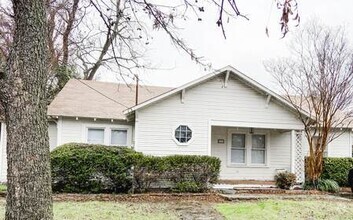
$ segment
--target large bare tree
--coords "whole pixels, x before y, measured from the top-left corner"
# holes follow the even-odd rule
[[[139,55],[137,47],[148,43],[149,24],[154,29],[160,29],[167,33],[173,43],[197,62],[201,63],[200,59],[178,34],[175,19],[187,19],[183,11],[192,11],[196,16],[204,11],[203,5],[197,1],[190,1],[184,0],[175,5],[163,5],[145,0],[117,0],[113,1],[75,0],[55,0],[51,1],[35,0],[12,0],[10,5],[0,5],[0,109],[5,112],[5,120],[7,127],[7,150],[8,170],[7,177],[8,189],[6,211],[6,219],[53,219],[52,207],[47,116],[46,115],[48,84],[51,78],[59,73],[65,73],[53,80],[55,84],[60,84],[61,77],[68,73],[69,67],[82,65],[83,75],[88,79],[93,79],[98,69],[104,65],[110,68],[109,62],[115,63],[119,70],[125,69],[129,72],[134,67],[142,67],[138,61]],[[220,1],[209,0],[204,2],[209,2],[220,10],[216,24],[224,31],[224,15],[233,16],[242,16],[234,0]],[[288,32],[287,24],[296,0],[278,0],[278,6],[282,11],[282,29],[284,34]],[[95,20],[86,15],[91,12],[98,13],[104,26],[90,26],[82,19]],[[84,23],[83,29],[75,29]],[[82,63],[75,63],[78,59]],[[97,34],[101,37],[94,38]],[[103,39],[102,44],[97,44]]]
[[[323,166],[323,156],[328,144],[340,135],[351,123],[353,111],[353,52],[352,48],[347,39],[345,30],[342,28],[333,28],[321,25],[313,21],[305,26],[303,30],[296,34],[290,45],[291,57],[283,58],[266,63],[267,70],[274,75],[286,98],[293,105],[297,112],[300,119],[304,126],[304,133],[309,146],[309,153],[306,164],[307,178],[315,184],[321,175]],[[307,111],[310,117],[299,112],[302,110]]]
[[[133,76],[136,68],[150,68],[149,61],[145,60],[143,56],[147,46],[153,39],[151,35],[151,30],[160,30],[166,33],[174,45],[189,56],[197,63],[203,65],[209,65],[188,45],[179,34],[178,20],[185,20],[196,19],[202,22],[202,18],[211,6],[217,8],[220,12],[215,18],[215,25],[219,26],[222,34],[226,37],[226,22],[229,18],[238,16],[249,19],[240,12],[236,0],[205,0],[201,1],[189,0],[184,0],[168,2],[159,2],[155,0],[100,0],[53,0],[46,2],[47,19],[49,27],[48,36],[50,64],[49,90],[57,91],[61,89],[73,72],[79,73],[82,78],[92,80],[100,72],[112,71],[124,78]],[[5,4],[0,4],[0,56],[6,56],[12,43],[13,25],[13,11]],[[289,29],[288,24],[292,18],[299,22],[296,0],[276,0],[277,6],[281,12],[280,25],[283,35],[287,34]]]
[[[51,176],[50,172],[48,130],[46,108],[47,108],[46,95],[48,61],[47,24],[45,6],[45,2],[41,0],[12,0],[14,29],[12,46],[9,51],[6,72],[1,74],[0,85],[1,103],[4,108],[7,128],[7,159],[8,163],[7,180],[7,188],[6,219],[52,219]]]

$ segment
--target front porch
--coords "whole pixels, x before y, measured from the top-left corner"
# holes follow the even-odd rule
[[[267,128],[245,127],[217,126],[211,126],[211,155],[221,159],[221,167],[220,180],[261,181],[273,181],[276,174],[283,171],[288,171],[296,174],[298,183],[304,182],[304,158],[302,152],[302,134],[301,130],[288,129],[282,128]]]

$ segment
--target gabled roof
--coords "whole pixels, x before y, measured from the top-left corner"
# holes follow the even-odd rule
[[[251,87],[277,100],[282,104],[296,113],[296,109],[284,98],[258,82],[247,76],[231,66],[227,66],[223,68],[190,82],[179,87],[166,92],[150,99],[140,103],[139,104],[125,110],[123,114],[129,114],[137,110],[150,105],[154,103],[169,97],[188,88],[193,87],[206,81],[214,77],[228,72],[243,82],[247,84]],[[308,113],[301,109],[300,113],[306,116],[309,117],[311,116]]]
[[[119,119],[123,120],[127,117],[122,113],[125,109],[135,105],[135,85],[130,85],[95,81],[71,79],[59,93],[48,107],[48,116],[55,116],[84,117],[91,118],[114,119]],[[139,102],[143,102],[147,100],[171,89],[166,87],[146,86],[139,86]]]

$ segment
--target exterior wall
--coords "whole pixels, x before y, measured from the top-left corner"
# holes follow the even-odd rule
[[[295,118],[294,114],[290,112],[275,101],[271,101],[267,105],[267,96],[254,90],[247,85],[232,77],[228,80],[228,86],[224,88],[224,76],[219,77],[215,77],[206,82],[185,91],[185,96],[182,103],[181,94],[176,94],[163,100],[145,107],[136,111],[136,142],[135,146],[137,150],[148,154],[159,155],[184,154],[191,154],[210,155],[211,126],[210,124],[212,120],[227,122],[231,122],[235,126],[238,124],[248,125],[242,127],[270,127],[293,126],[302,127],[300,121]],[[184,146],[178,145],[173,139],[173,135],[175,128],[182,124],[187,125],[191,128],[193,138],[188,145]]]
[[[339,136],[330,143],[328,144],[327,153],[328,157],[352,157],[352,143],[353,145],[352,138],[352,131],[349,130],[343,131],[342,135],[341,131],[337,131],[337,133],[341,134],[340,136]],[[304,149],[304,155],[307,156],[309,155],[309,148],[308,143],[304,135],[303,139]]]
[[[284,170],[291,171],[292,152],[291,149],[291,132],[289,131],[268,130],[260,129],[254,129],[254,134],[259,133],[267,133],[266,139],[268,139],[267,146],[267,160],[266,165],[259,165],[237,166],[230,164],[228,156],[230,145],[230,141],[229,134],[233,132],[247,133],[249,136],[249,129],[242,128],[234,130],[234,128],[220,127],[212,127],[212,143],[211,154],[221,159],[221,168],[220,179],[255,180],[273,180],[275,174],[280,170]],[[218,143],[218,139],[224,139],[225,143]]]
[[[115,129],[122,128],[128,130],[127,135],[127,145],[130,146],[133,144],[132,136],[133,138],[133,125],[123,121],[115,121],[111,122],[110,120],[96,119],[98,120],[91,119],[77,118],[79,119],[64,117],[60,117],[57,122],[58,124],[57,128],[58,132],[57,139],[57,146],[67,143],[73,142],[86,143],[87,141],[87,128],[105,128],[105,144],[110,146],[110,129]]]
[[[6,127],[5,123],[1,122],[0,121],[1,125],[0,142],[0,182],[6,182],[7,178],[6,176],[7,172],[7,163],[6,146]]]
[[[49,142],[50,146],[50,150],[53,150],[57,145],[57,126],[56,122],[52,121],[49,121],[48,128]]]

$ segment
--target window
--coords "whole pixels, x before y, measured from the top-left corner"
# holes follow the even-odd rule
[[[265,135],[260,135],[254,134],[256,135],[252,135],[252,139],[251,158],[251,162],[255,164],[265,164],[266,156]]]
[[[245,141],[245,134],[232,134],[231,147],[231,163],[245,163],[246,154]]]
[[[104,129],[96,128],[88,128],[87,138],[87,142],[91,144],[104,144]]]
[[[111,130],[111,145],[124,146],[128,145],[127,144],[127,130],[125,129],[114,129],[116,130]]]
[[[175,138],[178,142],[182,143],[186,143],[189,142],[192,137],[192,132],[190,128],[188,126],[184,125],[180,125],[177,129],[176,127],[175,134]]]

